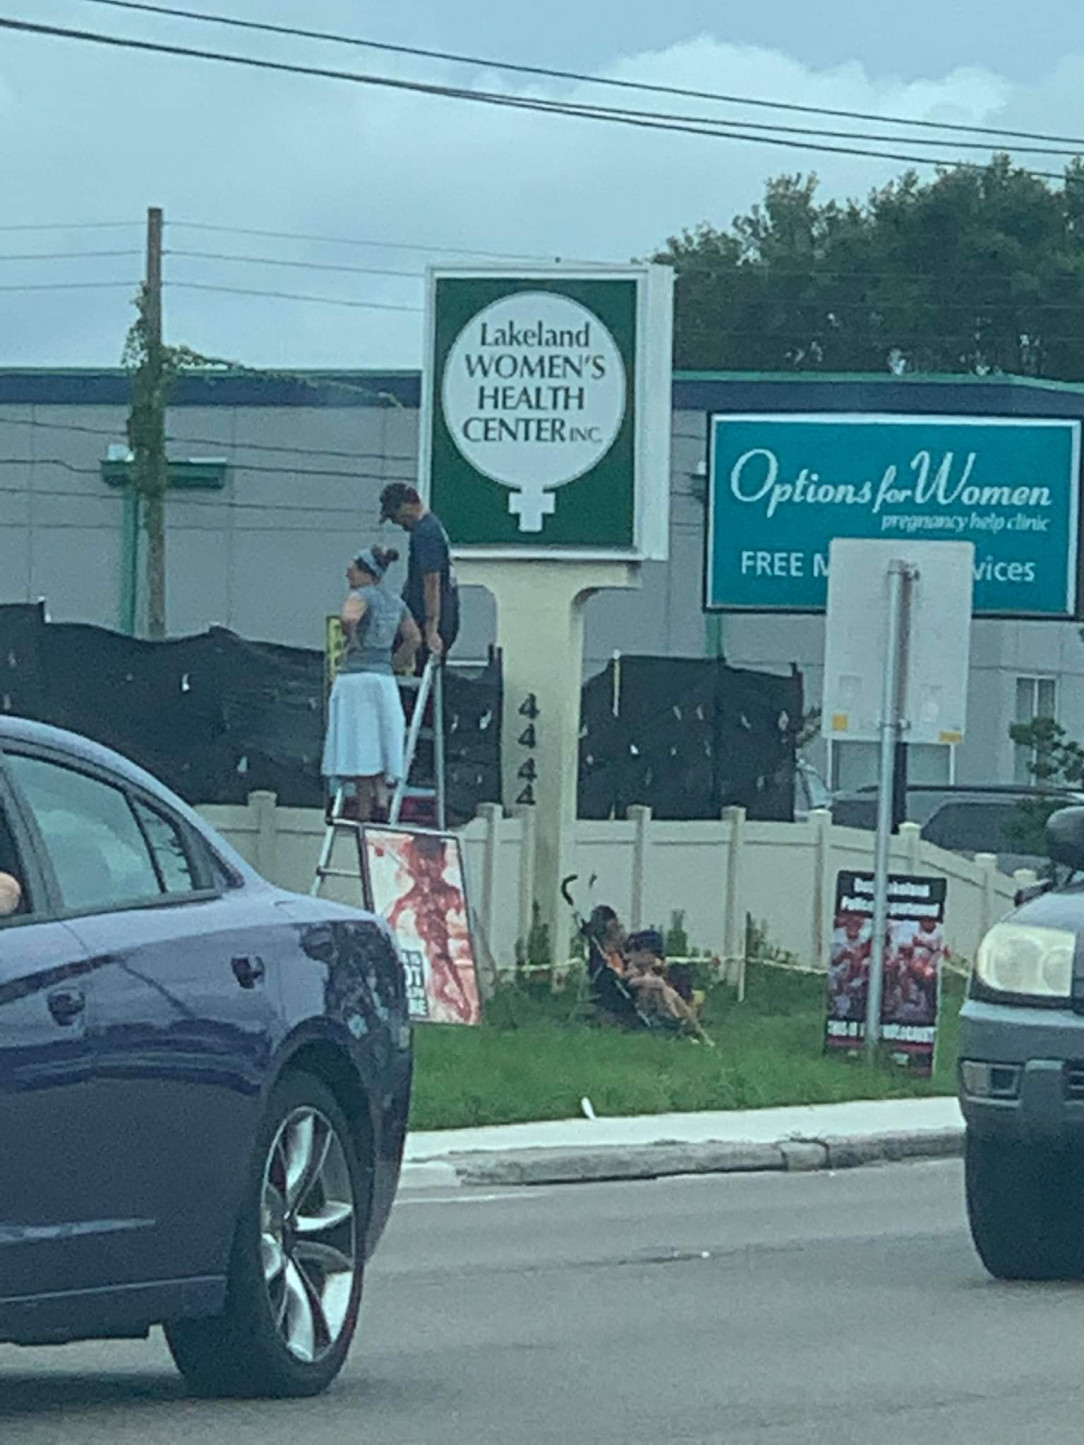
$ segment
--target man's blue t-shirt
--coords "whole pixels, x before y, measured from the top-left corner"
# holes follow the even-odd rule
[[[424,635],[425,625],[425,576],[434,573],[440,574],[440,634],[446,650],[455,642],[459,628],[459,598],[457,582],[451,558],[449,540],[442,524],[433,513],[429,511],[409,532],[408,574],[402,597]]]

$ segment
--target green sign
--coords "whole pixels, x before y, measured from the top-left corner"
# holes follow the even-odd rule
[[[657,553],[658,536],[647,537],[652,504],[665,515],[668,461],[658,466],[660,430],[668,453],[670,403],[669,318],[666,314],[665,369],[649,353],[658,344],[648,324],[652,301],[669,300],[670,274],[659,278],[657,267],[629,267],[616,272],[574,273],[560,268],[528,274],[431,272],[430,324],[423,431],[423,484],[456,549],[517,556],[562,552],[631,557]],[[645,420],[656,421],[650,447],[645,451]],[[666,421],[656,422],[663,404]]]

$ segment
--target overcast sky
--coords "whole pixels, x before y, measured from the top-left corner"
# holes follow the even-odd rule
[[[282,367],[407,367],[420,362],[424,264],[433,257],[407,245],[613,261],[647,253],[676,231],[704,220],[723,225],[758,199],[767,175],[815,168],[828,195],[862,195],[903,168],[897,164],[686,136],[664,135],[209,63],[119,51],[0,31],[0,366],[116,365],[131,316],[129,294],[142,269],[143,219],[148,204],[162,205],[167,217],[167,339],[249,364]],[[1084,13],[1079,0],[916,1],[896,7],[853,0],[762,0],[746,7],[688,0],[649,5],[640,0],[396,0],[177,0],[187,8],[353,33],[359,36],[682,86],[874,112],[1084,134]],[[121,12],[82,0],[0,0],[3,16],[325,66],[538,95],[707,113],[707,104],[632,96],[458,66]],[[186,289],[180,283],[296,293],[404,308],[383,310]],[[353,246],[273,239],[192,229],[182,221],[383,243]],[[103,291],[11,289],[100,279],[128,284]],[[21,260],[27,253],[127,251],[130,255]],[[405,271],[405,276],[354,274],[320,266]],[[116,230],[69,229],[97,221],[129,221]],[[179,250],[245,257],[236,261],[183,257]],[[1064,160],[1029,157],[1030,164],[1058,171]],[[55,230],[6,230],[30,222],[56,225]],[[800,125],[801,116],[759,116]]]

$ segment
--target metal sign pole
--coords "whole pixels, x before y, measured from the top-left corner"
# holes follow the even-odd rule
[[[909,624],[909,586],[917,574],[916,569],[906,562],[894,560],[888,566],[888,611],[880,733],[879,787],[874,876],[874,912],[870,951],[869,980],[867,997],[866,1052],[871,1062],[875,1057],[879,1042],[883,991],[883,967],[888,924],[888,892],[890,840],[892,835],[895,758],[902,727],[901,715],[903,667]]]

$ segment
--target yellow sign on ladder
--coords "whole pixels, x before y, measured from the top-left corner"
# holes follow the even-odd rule
[[[346,646],[346,638],[341,616],[337,614],[327,616],[325,631],[325,707],[329,698],[332,687],[341,665]]]

